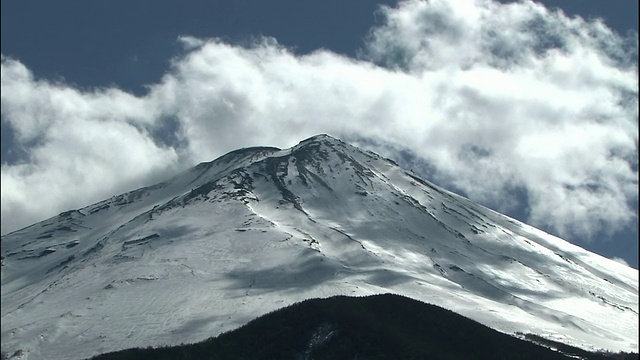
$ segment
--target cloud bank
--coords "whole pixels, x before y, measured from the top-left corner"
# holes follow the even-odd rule
[[[638,218],[633,205],[638,200],[638,126],[637,35],[623,39],[600,22],[571,18],[532,2],[502,4],[491,1],[403,1],[396,8],[380,8],[381,24],[371,30],[357,60],[322,50],[301,56],[279,45],[275,39],[263,38],[250,46],[238,46],[215,39],[178,38],[185,48],[162,79],[148,86],[148,93],[140,97],[115,88],[80,90],[71,85],[36,78],[19,60],[2,57],[2,127],[11,129],[25,157],[2,163],[2,234],[76,207],[164,179],[167,175],[239,147],[256,145],[291,146],[304,138],[321,132],[361,142],[392,157],[409,152],[418,165],[427,163],[431,179],[501,211],[510,211],[525,199],[528,222],[570,239],[586,240],[615,233]]]

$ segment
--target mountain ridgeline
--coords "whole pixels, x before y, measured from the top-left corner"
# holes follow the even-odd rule
[[[592,350],[638,352],[638,272],[477,204],[403,170],[392,161],[326,135],[318,135],[287,149],[268,147],[247,148],[233,151],[211,162],[202,163],[166,181],[67,212],[2,237],[2,347],[9,353],[20,351],[31,359],[79,359],[127,348],[193,343],[226,333],[268,313],[308,299],[392,293],[439,306],[506,334],[526,333],[530,338]],[[311,322],[309,330],[321,325]]]

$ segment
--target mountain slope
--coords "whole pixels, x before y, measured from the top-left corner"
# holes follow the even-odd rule
[[[590,353],[576,348],[568,348],[560,352],[498,332],[450,311],[398,295],[384,294],[365,297],[353,297],[339,296],[323,299],[306,300],[255,319],[238,329],[200,343],[176,347],[153,349],[132,349],[101,355],[91,360],[162,359],[329,359],[490,359],[531,360],[579,358],[593,360],[605,360],[609,358],[601,354]]]
[[[476,204],[400,169],[394,162],[322,134],[306,140],[290,149],[252,148],[231,152],[212,162],[199,165],[163,183],[133,191],[78,210],[74,210],[2,237],[2,345],[9,350],[21,348],[32,358],[80,358],[124,348],[198,341],[237,327],[262,314],[308,298],[341,295],[364,295],[392,292],[442,306],[503,332],[528,332],[586,348],[638,351],[638,272]]]

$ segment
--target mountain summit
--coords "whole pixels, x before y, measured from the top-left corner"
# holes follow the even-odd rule
[[[258,147],[235,150],[213,161],[197,165],[167,181],[120,195],[80,209],[72,210],[2,237],[2,347],[11,354],[19,349],[31,359],[82,358],[118,349],[194,342],[231,330],[261,315],[308,298],[395,293],[450,309],[505,333],[528,333],[589,349],[638,352],[638,272],[458,196],[399,168],[393,161],[359,149],[327,135],[317,135],[289,149]]]

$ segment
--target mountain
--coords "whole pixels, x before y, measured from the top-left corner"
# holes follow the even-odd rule
[[[199,343],[170,347],[129,349],[100,355],[90,360],[153,359],[157,360],[192,359],[360,359],[453,359],[565,360],[572,358],[595,360],[611,359],[612,354],[600,354],[560,345],[558,350],[552,349],[496,331],[448,310],[398,295],[383,294],[364,297],[337,296],[325,299],[310,299],[262,316],[235,330]],[[637,354],[614,354],[617,359],[637,359]]]
[[[259,316],[306,299],[345,295],[398,294],[449,309],[504,333],[524,332],[587,349],[638,352],[638,271],[595,254],[438,187],[398,167],[394,162],[326,135],[318,135],[285,150],[268,147],[240,149],[186,171],[162,183],[132,191],[80,209],[70,211],[2,237],[2,348],[10,354],[18,350],[30,359],[78,359],[130,347],[168,345],[199,341],[232,330]]]

